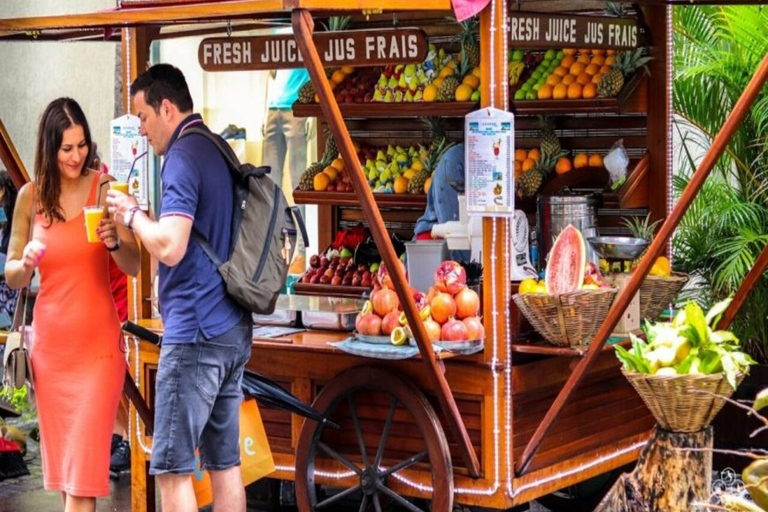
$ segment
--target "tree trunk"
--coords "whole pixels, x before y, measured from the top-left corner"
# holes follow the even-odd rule
[[[677,433],[664,430],[657,426],[642,452],[634,470],[628,474],[623,474],[595,510],[595,512],[690,512],[693,502],[708,502],[711,493],[710,484],[711,478],[713,437],[711,427],[696,433]]]

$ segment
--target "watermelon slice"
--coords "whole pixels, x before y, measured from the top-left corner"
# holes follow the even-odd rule
[[[545,280],[546,289],[549,294],[558,294],[567,293],[579,290],[583,284],[586,262],[586,247],[582,235],[578,229],[569,224],[556,238],[548,257]]]

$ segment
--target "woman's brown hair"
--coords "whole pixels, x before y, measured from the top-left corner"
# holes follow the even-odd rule
[[[70,98],[63,97],[55,100],[48,105],[42,116],[38,132],[35,165],[36,200],[38,209],[50,222],[57,221],[65,221],[65,215],[59,203],[59,197],[61,192],[60,173],[58,162],[58,152],[61,146],[64,131],[73,126],[78,125],[82,127],[86,144],[89,149],[81,173],[85,176],[88,172],[85,163],[91,161],[92,142],[90,130],[84,114],[78,103]]]

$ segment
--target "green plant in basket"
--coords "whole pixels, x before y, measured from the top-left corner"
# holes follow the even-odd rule
[[[630,334],[632,345],[630,351],[620,346],[615,347],[617,356],[627,371],[661,376],[725,374],[726,381],[735,389],[738,374],[747,372],[749,365],[756,363],[750,356],[740,350],[739,340],[731,331],[715,330],[716,326],[731,300],[727,299],[716,304],[705,314],[697,303],[689,302],[677,313],[672,322],[651,323],[646,321],[643,326],[646,340]]]

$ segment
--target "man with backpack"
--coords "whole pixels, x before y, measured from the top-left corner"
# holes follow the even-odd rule
[[[201,116],[193,113],[193,104],[186,81],[180,70],[168,64],[157,64],[133,81],[130,91],[134,108],[141,121],[141,133],[146,136],[156,155],[163,155],[161,208],[156,222],[138,208],[134,198],[115,191],[108,191],[109,211],[117,220],[133,230],[149,253],[159,261],[159,302],[164,331],[156,383],[155,420],[150,474],[155,475],[161,492],[162,509],[167,512],[198,511],[190,475],[196,470],[195,449],[199,448],[202,468],[210,471],[214,497],[214,511],[245,511],[245,498],[240,469],[239,414],[242,397],[241,384],[244,367],[250,356],[252,337],[252,316],[229,295],[217,266],[203,249],[198,237],[203,237],[219,260],[226,261],[230,255],[234,202],[232,174],[218,146],[197,132],[180,137],[186,129],[205,128]]]

